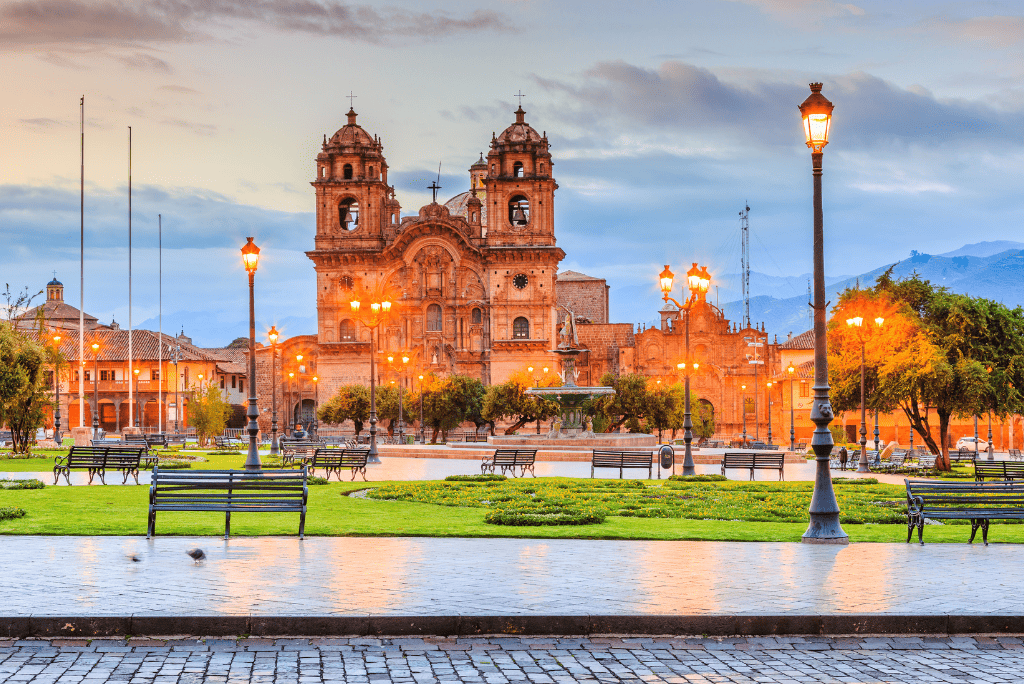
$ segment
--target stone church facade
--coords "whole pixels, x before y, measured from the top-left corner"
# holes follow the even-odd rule
[[[520,106],[514,123],[491,139],[489,152],[470,167],[470,190],[442,204],[435,202],[421,208],[415,216],[401,217],[401,207],[387,178],[388,167],[380,140],[358,125],[355,111],[349,110],[347,124],[325,141],[315,161],[316,230],[313,249],[307,252],[316,272],[318,323],[315,352],[321,398],[330,397],[338,385],[369,382],[370,330],[352,316],[349,302],[355,292],[385,287],[396,297],[391,317],[376,330],[380,351],[412,351],[418,372],[459,373],[474,376],[488,384],[499,383],[527,365],[548,366],[558,318],[556,307],[556,274],[564,252],[557,247],[554,232],[554,193],[557,188],[547,139],[525,121],[525,113]]]

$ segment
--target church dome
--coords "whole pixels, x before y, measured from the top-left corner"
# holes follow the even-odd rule
[[[543,137],[524,120],[525,112],[520,106],[516,111],[516,122],[505,129],[496,139],[496,143],[507,143],[541,142]]]
[[[377,147],[378,143],[368,132],[356,123],[357,114],[351,107],[347,114],[348,118],[348,123],[337,131],[326,143],[325,147]]]
[[[49,286],[58,286],[63,287],[63,284],[55,277],[48,283],[46,284]]]
[[[452,216],[461,217],[469,221],[469,204],[472,198],[472,191],[466,191],[448,200],[444,205]],[[486,224],[487,216],[487,202],[481,203],[478,198],[477,203],[480,208],[481,222]],[[485,194],[478,191],[478,195]]]

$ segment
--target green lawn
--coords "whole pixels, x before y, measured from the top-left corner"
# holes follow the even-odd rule
[[[403,486],[410,483],[334,483],[324,486],[311,487],[306,532],[311,535],[336,536],[419,536],[752,541],[798,541],[808,525],[804,522],[760,522],[628,517],[609,515],[602,524],[555,526],[509,526],[484,523],[487,508],[450,506],[404,501],[382,501],[345,496],[347,492],[368,487]],[[145,535],[148,486],[96,486],[50,487],[39,490],[0,490],[0,508],[14,506],[26,509],[26,517],[0,521],[0,534],[95,535]],[[159,535],[219,535],[223,533],[223,515],[208,513],[159,513],[157,521]],[[297,514],[236,514],[231,517],[233,535],[295,535],[298,529]],[[906,538],[906,526],[901,524],[847,524],[843,526],[853,542],[903,542]],[[928,526],[926,541],[965,543],[971,531],[968,525]],[[990,537],[997,542],[1024,542],[1024,525],[993,524]]]
[[[186,451],[171,450],[157,452],[161,459],[175,460],[179,454],[190,456],[198,456],[206,460],[202,462],[195,462],[191,463],[191,469],[221,469],[242,468],[246,457],[245,453],[224,453],[197,451]],[[52,472],[55,457],[66,455],[67,451],[48,450],[33,452],[33,456],[40,453],[41,457],[37,457],[22,459],[0,458],[0,472]],[[261,454],[261,461],[269,462],[269,454]]]

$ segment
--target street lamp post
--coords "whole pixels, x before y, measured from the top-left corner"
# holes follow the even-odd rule
[[[138,367],[133,369],[135,384],[135,401],[140,401],[139,396],[139,388],[138,386],[140,370]],[[137,405],[135,412],[135,428],[141,428],[140,417],[140,407]]]
[[[288,374],[289,378],[288,383],[287,397],[288,405],[288,413],[285,428],[286,434],[292,434],[294,431],[294,412],[292,402],[293,386],[295,374],[292,370]]]
[[[303,417],[304,417],[303,403],[304,393],[303,395],[304,388],[302,376],[302,371],[303,367],[301,363],[304,357],[301,353],[296,355],[296,368],[298,372],[298,398],[299,398],[296,424],[301,425],[303,431],[308,433]]]
[[[272,367],[272,424],[271,455],[278,455],[280,452],[278,438],[278,423],[276,397],[277,373],[277,366],[276,362],[277,354],[276,345],[279,337],[279,333],[276,329],[276,325],[272,325],[271,329],[268,332],[268,338],[271,343]]]
[[[175,408],[174,433],[179,433],[179,418],[181,411],[179,396],[179,365],[181,354],[180,342],[176,341],[174,348],[168,345],[169,358],[169,362],[175,366],[174,379],[175,385],[174,389],[175,395],[175,400],[174,404]]]
[[[974,429],[974,460],[977,461],[979,455],[978,436],[978,417],[976,414],[973,419]]]
[[[689,334],[690,310],[698,301],[703,302],[710,285],[710,275],[705,267],[699,269],[694,261],[691,268],[687,272],[687,287],[691,293],[685,304],[681,304],[669,295],[673,286],[674,275],[667,264],[659,277],[664,302],[672,301],[678,309],[685,311],[685,362],[676,366],[685,371],[684,386],[684,451],[683,476],[691,476],[696,474],[695,466],[692,455],[692,438],[693,440],[690,392],[690,370],[697,368],[690,357]]]
[[[746,448],[747,444],[746,414],[745,395],[746,384],[741,384],[741,409],[743,424],[743,437],[742,448]]]
[[[867,433],[866,420],[865,381],[866,355],[866,337],[863,327],[863,317],[857,316],[846,319],[847,326],[856,330],[856,335],[861,346],[860,383],[860,409],[861,415],[860,438],[860,455],[857,472],[868,473],[870,471],[866,454]],[[878,432],[877,418],[878,414],[876,409],[875,416],[876,422],[874,435],[875,439],[875,450],[878,450]],[[880,316],[874,319],[877,328],[881,328],[884,322],[884,318]]]
[[[790,380],[790,404],[791,424],[790,429],[791,451],[795,452],[795,411],[793,393],[793,387],[795,368],[791,362],[787,368]]]
[[[313,383],[313,393],[314,409],[311,424],[311,431],[310,438],[314,440],[317,436],[318,426],[318,376],[314,375],[311,379]]]
[[[829,460],[833,442],[828,426],[834,415],[829,399],[826,323],[826,307],[824,269],[824,238],[821,179],[822,173],[823,147],[828,143],[828,135],[833,106],[821,93],[822,83],[810,84],[811,94],[800,106],[807,146],[811,149],[813,186],[813,224],[814,332],[814,367],[815,371],[814,398],[811,419],[816,426],[812,440],[812,447],[816,457],[816,476],[809,512],[809,526],[801,541],[811,543],[848,544],[849,540],[839,521],[840,511],[831,480]]]
[[[60,350],[59,345],[61,338],[60,334],[54,334],[53,339],[55,344],[54,367],[54,384],[55,398],[54,421],[54,440],[59,448],[62,444],[60,436],[61,415],[60,414],[60,392],[59,369]]]
[[[247,243],[241,248],[243,263],[248,275],[249,291],[249,402],[246,414],[249,419],[247,430],[249,434],[249,445],[248,452],[244,467],[246,471],[261,471],[261,464],[258,451],[257,437],[259,430],[257,419],[259,415],[256,392],[255,326],[254,287],[254,276],[257,269],[260,249],[253,243],[253,237],[247,237]]]
[[[424,375],[420,374],[418,377],[419,381],[419,420],[420,442],[421,444],[425,444],[424,420],[423,403],[423,385]]]
[[[771,390],[773,383],[768,380],[766,384],[767,388],[767,400],[768,422],[768,430],[767,434],[768,444],[772,444],[772,416],[771,412],[772,406],[772,399]]]
[[[398,392],[399,396],[399,412],[398,425],[399,443],[404,445],[405,441],[404,403],[404,383],[406,376],[406,370],[411,357],[406,353],[401,354],[401,361],[402,361]]]
[[[94,353],[94,369],[93,373],[94,389],[93,414],[92,419],[93,439],[98,439],[98,431],[99,427],[98,414],[98,353],[100,346],[96,341],[91,346]]]
[[[367,458],[367,464],[381,464],[377,448],[376,380],[375,378],[376,370],[374,332],[380,324],[386,320],[392,307],[392,302],[385,296],[371,298],[369,310],[361,320],[370,331],[370,448]],[[352,313],[359,314],[362,303],[357,299],[352,299],[350,303]]]

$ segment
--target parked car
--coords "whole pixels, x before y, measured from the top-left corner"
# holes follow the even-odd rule
[[[958,450],[964,448],[974,452],[976,438],[972,436],[965,436],[958,439],[955,448]],[[977,437],[977,451],[980,453],[987,452],[989,446],[986,440]]]

